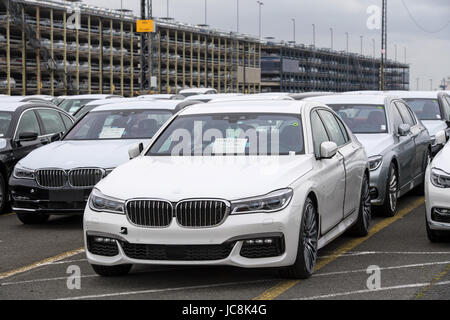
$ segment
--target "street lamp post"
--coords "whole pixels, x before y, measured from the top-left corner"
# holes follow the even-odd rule
[[[333,29],[334,28],[330,27],[330,31],[331,41],[331,50],[333,50],[333,39],[334,41],[333,36]]]
[[[375,58],[376,54],[375,43],[375,39],[372,39],[373,45],[373,58]]]
[[[312,24],[313,32],[313,47],[315,47],[315,24]]]
[[[290,19],[292,20],[293,24],[293,44],[297,43],[296,42],[296,22],[295,18]]]
[[[237,0],[237,33],[239,33],[239,0]]]
[[[346,36],[346,51],[348,54],[349,50],[349,33],[347,32],[345,32]]]
[[[261,9],[264,4],[262,1],[258,0],[259,1],[256,1],[259,7],[259,37],[261,40],[262,31],[261,33],[262,28],[261,19]]]
[[[364,37],[362,34],[360,37],[360,43],[361,41],[360,46],[360,54],[363,55],[363,41]]]

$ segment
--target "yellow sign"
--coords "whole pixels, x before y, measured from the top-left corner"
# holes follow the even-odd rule
[[[137,20],[136,25],[136,31],[139,32],[155,32],[155,25],[154,20]]]

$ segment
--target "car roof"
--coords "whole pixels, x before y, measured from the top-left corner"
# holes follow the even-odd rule
[[[279,101],[286,100],[295,100],[287,95],[266,95],[268,96],[260,95],[239,95],[237,96],[227,96],[214,99],[209,102],[219,102],[226,101],[230,102],[235,101],[268,101],[275,100]]]
[[[209,100],[224,98],[232,97],[243,96],[243,94],[235,93],[218,93],[216,94],[203,94],[195,95],[187,97],[184,99],[185,101],[194,100]]]
[[[14,112],[19,108],[27,104],[27,102],[12,102],[2,101],[0,98],[0,111],[13,112]]]
[[[112,97],[115,95],[103,94],[88,94],[84,95],[79,95],[67,96],[63,98],[67,100],[84,99],[96,99],[94,100],[104,99],[108,97]]]
[[[389,93],[394,94],[402,98],[422,98],[427,99],[425,98],[432,99],[437,99],[439,91],[389,91]]]
[[[243,100],[241,101],[232,101],[212,102],[205,104],[198,104],[188,107],[180,112],[181,115],[209,114],[214,113],[252,113],[256,112],[261,113],[275,113],[298,114],[302,111],[301,110],[307,103],[301,101],[289,100],[258,100],[248,101]]]
[[[366,95],[362,94],[338,94],[336,95],[328,95],[324,96],[312,97],[304,99],[304,101],[314,101],[326,104],[368,104],[366,105],[380,104],[384,105],[386,98],[391,97],[390,95],[382,94],[375,94],[377,95],[369,94]]]
[[[156,109],[154,110],[160,109],[175,110],[180,101],[176,100],[149,100],[141,99],[137,101],[128,101],[120,102],[109,104],[99,106],[92,110],[92,112],[107,111],[111,111],[133,109],[140,109],[144,110],[149,109]]]
[[[212,90],[217,91],[216,89],[212,88],[187,88],[189,89],[184,89],[180,90],[179,94],[186,93],[193,93],[197,92],[201,93],[206,92]]]

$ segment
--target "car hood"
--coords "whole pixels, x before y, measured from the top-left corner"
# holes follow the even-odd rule
[[[174,201],[190,198],[217,198],[232,200],[265,194],[278,189],[285,188],[312,169],[315,156],[309,155],[296,156],[264,157],[239,156],[221,157],[153,157],[143,156],[130,161],[116,169],[96,186],[104,194],[124,200],[134,198],[159,198]]]
[[[379,155],[382,155],[385,149],[390,148],[394,143],[394,137],[390,134],[356,134],[357,138],[365,148],[367,153],[368,157]]]
[[[430,136],[434,136],[440,131],[447,129],[448,126],[447,125],[445,121],[437,120],[422,120],[423,125],[427,128],[428,131]]]
[[[31,152],[19,162],[21,166],[31,169],[48,168],[54,168],[69,169],[81,167],[85,167],[114,168],[129,160],[128,150],[131,145],[142,141],[146,146],[151,140],[142,140],[128,139],[126,140],[108,140],[76,141],[72,140],[64,141],[58,141],[39,148]]]
[[[433,161],[430,167],[440,169],[450,174],[450,143],[447,143],[441,151],[437,154],[433,160]]]

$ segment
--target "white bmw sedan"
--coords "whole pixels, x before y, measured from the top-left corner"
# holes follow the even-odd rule
[[[450,236],[450,143],[447,143],[441,151],[437,155],[427,169],[425,179],[426,216],[426,229],[429,240],[433,242],[438,242],[447,236]],[[446,141],[446,138],[443,132],[436,135],[436,140],[439,144]]]
[[[356,235],[363,236],[367,234],[371,215],[369,188],[369,165],[365,150],[338,116],[328,107],[312,102],[262,100],[213,103],[191,106],[181,111],[160,129],[148,147],[140,153],[138,147],[130,148],[130,156],[135,158],[115,170],[95,186],[84,213],[84,234],[88,260],[98,274],[107,276],[127,274],[133,264],[208,265],[228,265],[251,268],[264,267],[279,267],[283,276],[306,279],[313,273],[319,249],[347,230],[351,230]]]

